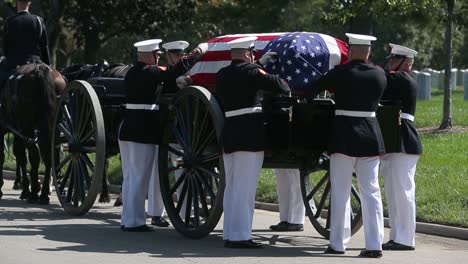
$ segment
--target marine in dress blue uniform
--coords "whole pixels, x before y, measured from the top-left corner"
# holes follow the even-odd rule
[[[127,91],[127,101],[124,119],[119,134],[119,144],[122,162],[123,176],[122,198],[123,202],[121,225],[124,231],[150,231],[146,224],[145,200],[147,193],[150,178],[155,177],[154,185],[159,186],[157,174],[158,170],[157,161],[158,145],[161,139],[161,128],[163,124],[163,118],[160,107],[157,103],[158,94],[162,92],[170,92],[165,89],[163,84],[172,82],[188,70],[184,64],[180,63],[167,67],[158,66],[159,58],[159,47],[160,39],[153,39],[135,43],[134,46],[138,48],[138,60],[129,71],[125,78],[125,84]],[[162,206],[161,195],[158,187],[153,199],[158,200],[153,202]],[[163,87],[161,92],[158,87]]]
[[[347,33],[350,45],[348,57],[349,61],[345,64],[336,66],[315,83],[313,93],[317,93],[330,88],[335,88],[335,115],[329,149],[330,155],[331,205],[331,222],[330,245],[326,253],[344,254],[351,235],[351,219],[350,195],[353,171],[358,179],[362,208],[365,237],[365,249],[359,255],[365,257],[382,257],[381,246],[384,234],[382,202],[378,178],[378,171],[380,155],[384,154],[384,144],[376,114],[379,101],[387,85],[385,73],[382,69],[368,62],[371,41],[376,37]]]
[[[42,62],[46,64],[50,64],[50,57],[48,45],[48,40],[44,22],[41,17],[29,13],[29,7],[32,1],[17,1],[17,6],[18,12],[13,16],[8,17],[5,21],[3,27],[3,50],[6,61],[5,70],[10,69],[14,69],[18,65],[23,65],[32,62]]]
[[[389,72],[387,72],[387,88],[382,99],[401,103],[402,108],[400,132],[401,138],[401,144],[399,152],[388,153],[381,159],[381,173],[384,179],[384,183],[385,193],[389,211],[390,235],[390,240],[382,246],[384,250],[415,250],[415,242],[416,213],[415,196],[415,182],[414,178],[417,164],[419,158],[422,153],[422,147],[420,139],[414,123],[414,117],[416,109],[417,91],[417,86],[416,82],[409,73],[413,64],[416,51],[400,45],[390,44],[391,49],[391,53],[389,57]]]
[[[203,43],[199,44],[190,54],[186,55],[185,50],[189,45],[189,43],[185,41],[173,41],[162,44],[162,46],[165,51],[165,56],[169,69],[174,68],[183,69],[178,71],[178,74],[187,72],[207,50],[207,44]],[[170,224],[163,218],[165,211],[164,206],[160,192],[159,175],[158,170],[153,173],[149,183],[148,198],[148,215],[151,216],[151,224],[161,227],[166,227]],[[176,93],[179,89],[176,83],[176,76],[175,77],[164,81],[163,88],[164,92],[169,93]],[[177,170],[175,172],[177,180],[179,178],[182,170]],[[181,217],[185,218],[185,210],[181,210]]]
[[[251,237],[255,198],[258,177],[262,167],[266,140],[264,121],[261,104],[263,92],[267,91],[278,94],[289,94],[290,90],[286,83],[278,77],[266,73],[260,64],[254,63],[253,49],[256,37],[247,37],[228,42],[231,49],[232,61],[230,65],[217,72],[217,94],[226,117],[222,135],[223,158],[224,162],[226,182],[223,204],[224,214],[223,237],[225,241],[225,247],[236,248],[260,248],[261,244],[252,241]],[[272,54],[266,53],[260,60],[263,64],[270,58]]]

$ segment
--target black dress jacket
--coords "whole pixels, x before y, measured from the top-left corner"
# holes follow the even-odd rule
[[[159,144],[161,141],[161,134],[164,123],[164,114],[161,113],[163,105],[159,105],[157,101],[159,92],[168,93],[174,93],[179,89],[175,85],[175,79],[188,71],[195,62],[194,58],[187,58],[174,65],[169,67],[150,65],[140,62],[136,62],[126,75],[125,80],[125,85],[127,92],[127,108],[125,112],[124,120],[120,130],[119,137],[120,140],[148,144]],[[158,91],[158,86],[163,87],[162,91]]]
[[[26,11],[20,11],[15,15],[7,18],[4,24],[3,31],[3,51],[8,63],[8,68],[13,68],[17,65],[23,65],[32,62],[38,62],[39,60],[46,64],[50,65],[50,57],[48,45],[48,40],[44,22],[39,16],[33,15]]]
[[[401,103],[402,107],[402,114],[408,114],[414,117],[416,111],[417,91],[417,83],[408,73],[401,71],[396,72],[387,72],[387,87],[382,98],[384,100],[388,100]],[[401,148],[400,150],[402,153],[418,155],[422,154],[422,145],[417,131],[413,121],[406,118],[401,119],[400,133],[401,137]]]
[[[361,60],[355,60],[345,64],[336,66],[316,81],[312,90],[312,94],[317,94],[324,90],[335,90],[335,106],[337,110],[355,111],[364,112],[376,112],[379,102],[387,84],[385,73],[381,68]],[[377,117],[355,117],[351,116],[337,115],[334,120],[333,124],[332,133],[330,137],[329,150],[330,154],[339,153],[354,157],[369,157],[382,155],[385,151],[384,143]]]
[[[217,85],[216,92],[225,114],[234,111],[244,109],[250,109],[256,107],[261,107],[261,103],[263,98],[263,92],[267,91],[276,94],[289,94],[290,90],[288,85],[280,78],[274,75],[267,74],[260,65],[245,63],[240,60],[233,60],[230,65],[218,71],[217,76]],[[225,125],[223,131],[222,142],[223,150],[226,154],[238,151],[248,151],[255,152],[264,150],[266,146],[266,138],[264,122],[264,117],[261,111],[254,112],[226,117]]]

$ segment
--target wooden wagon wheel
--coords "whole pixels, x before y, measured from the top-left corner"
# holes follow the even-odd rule
[[[54,127],[52,137],[52,173],[54,181],[55,190],[62,206],[67,213],[73,215],[83,215],[92,207],[101,188],[105,159],[105,145],[104,122],[98,97],[90,84],[85,81],[73,81],[66,88],[57,107],[57,113],[54,120]]]
[[[216,226],[223,212],[222,205],[225,182],[223,161],[219,141],[224,120],[224,116],[214,96],[205,88],[197,86],[190,86],[178,92],[174,98],[169,120],[163,141],[159,149],[159,169],[161,192],[167,213],[175,229],[185,236],[193,238],[200,238],[209,234]],[[172,162],[168,162],[170,153],[174,158]]]
[[[323,153],[320,158],[318,170],[313,173],[301,171],[301,190],[304,204],[306,209],[306,213],[315,229],[325,238],[329,239],[330,233],[330,184],[329,157]],[[351,231],[352,235],[358,231],[362,225],[361,201],[357,187],[356,177],[353,175],[353,179],[350,197],[351,197]]]

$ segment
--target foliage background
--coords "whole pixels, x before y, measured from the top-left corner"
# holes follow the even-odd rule
[[[361,0],[287,0],[280,1],[260,0],[172,0],[158,1],[136,0],[33,0],[32,12],[45,18],[54,59],[56,66],[60,67],[80,63],[96,63],[104,59],[112,63],[132,63],[135,54],[132,44],[137,41],[148,38],[161,38],[168,41],[184,39],[192,43],[192,47],[210,38],[221,35],[239,33],[304,31],[325,33],[345,40],[344,32],[374,34],[378,39],[374,46],[373,61],[382,65],[388,49],[387,43],[391,42],[409,46],[420,52],[414,68],[419,69],[428,67],[442,70],[444,61],[445,1],[437,0],[389,0],[383,1]],[[455,10],[454,49],[454,67],[468,68],[468,55],[463,49],[468,42],[468,28],[464,26],[468,19],[465,15],[468,10],[468,3],[464,1],[457,1]],[[0,15],[2,20],[14,13],[14,0],[0,0]]]

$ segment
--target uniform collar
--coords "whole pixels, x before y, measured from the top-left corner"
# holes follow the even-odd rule
[[[242,60],[238,59],[233,59],[235,60],[232,60],[231,64],[235,64],[246,63]]]
[[[27,10],[21,10],[16,13],[18,14],[27,14],[31,13]]]

